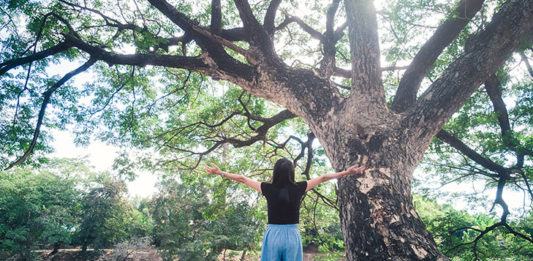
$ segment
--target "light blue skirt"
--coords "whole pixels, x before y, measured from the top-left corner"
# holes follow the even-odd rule
[[[276,224],[269,224],[264,235],[261,256],[261,261],[303,261],[303,256],[302,241],[297,224],[280,225]]]

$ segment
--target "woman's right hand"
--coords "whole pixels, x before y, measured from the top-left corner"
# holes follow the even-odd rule
[[[363,173],[364,169],[367,167],[363,166],[354,165],[350,167],[345,171],[348,172],[348,175],[359,174]]]
[[[205,165],[206,172],[209,174],[220,175],[221,175],[222,171],[220,169],[216,164],[213,163],[209,163],[214,167],[210,167],[207,165]]]

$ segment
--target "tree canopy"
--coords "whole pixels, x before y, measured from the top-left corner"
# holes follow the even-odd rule
[[[533,139],[531,129],[533,71],[530,64],[532,54],[533,8],[531,1],[470,1],[402,0],[379,3],[376,10],[371,1],[340,0],[303,2],[299,1],[164,1],[36,1],[12,0],[1,3],[0,106],[1,166],[10,168],[18,164],[43,162],[51,146],[47,129],[74,126],[78,143],[86,143],[92,134],[126,149],[153,149],[132,162],[123,156],[120,169],[128,176],[135,164],[162,170],[195,169],[206,156],[255,177],[263,177],[273,160],[281,156],[292,157],[306,179],[325,165],[326,156],[337,171],[355,162],[369,166],[369,176],[339,182],[338,190],[341,221],[350,259],[367,255],[393,255],[422,259],[440,255],[426,235],[417,215],[410,215],[412,173],[429,145],[429,152],[423,160],[426,170],[442,177],[443,182],[476,180],[496,189],[493,204],[501,209],[498,222],[479,232],[473,243],[474,247],[483,235],[497,228],[532,243],[532,236],[508,225],[510,211],[502,196],[505,190],[521,190],[531,203]],[[404,242],[390,230],[356,222],[368,218],[378,223],[396,223],[402,234],[414,235],[403,249],[410,252],[396,252]],[[315,189],[314,194],[325,204],[337,207],[337,201]],[[376,235],[364,243],[353,243],[366,238],[354,232]],[[385,208],[382,203],[388,198],[398,199]],[[83,75],[87,78],[81,84],[73,80]],[[354,214],[355,207],[365,210]]]

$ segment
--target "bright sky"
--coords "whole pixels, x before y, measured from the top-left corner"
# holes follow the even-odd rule
[[[119,150],[115,147],[96,140],[91,140],[91,143],[86,147],[79,147],[74,144],[74,136],[71,131],[50,130],[55,140],[53,144],[55,151],[51,156],[53,157],[68,158],[80,158],[87,157],[90,165],[94,166],[94,170],[99,171],[103,171],[107,170],[112,171],[113,162]],[[141,172],[133,182],[127,182],[128,188],[128,192],[131,197],[139,196],[140,197],[150,197],[156,190],[155,185],[157,181],[157,177],[147,172]]]

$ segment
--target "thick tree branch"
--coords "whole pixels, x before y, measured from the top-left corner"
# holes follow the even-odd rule
[[[264,28],[268,35],[272,36],[274,32],[275,24],[275,19],[277,11],[281,2],[281,0],[272,0],[267,10],[264,20]]]
[[[244,26],[244,28],[250,36],[250,43],[255,46],[260,47],[262,52],[268,54],[266,55],[271,55],[273,51],[273,44],[269,36],[261,24],[257,21],[247,0],[233,0],[239,12],[239,14]]]
[[[488,78],[485,82],[485,88],[490,99],[493,105],[494,110],[497,115],[501,131],[502,137],[505,137],[507,133],[511,132],[511,127],[509,121],[508,114],[505,103],[502,98],[502,94],[500,89],[501,85],[496,75],[494,74]]]
[[[334,31],[334,21],[336,12],[337,12],[340,1],[341,0],[332,0],[332,2],[329,8],[328,9],[326,16],[326,29],[325,36],[328,37],[332,37],[335,32]]]
[[[503,4],[499,11],[493,18],[485,30],[471,39],[469,47],[465,53],[449,66],[418,100],[416,104],[405,119],[408,125],[419,126],[412,138],[417,139],[424,137],[426,144],[430,143],[431,133],[437,133],[451,116],[489,76],[495,72],[518,47],[521,41],[531,41],[531,33],[533,29],[533,2],[525,0],[509,1]]]
[[[244,56],[250,64],[256,65],[258,63],[250,52],[237,45],[232,42],[225,39],[202,28],[197,26],[193,26],[193,27],[196,31],[209,38],[217,42],[222,45],[227,47]]]
[[[353,103],[367,103],[377,107],[382,107],[386,106],[385,99],[385,95],[381,77],[380,56],[378,33],[376,13],[372,0],[345,0],[346,11],[349,28],[349,41],[350,45],[352,89],[350,97]]]
[[[29,147],[19,159],[12,163],[6,168],[3,170],[8,170],[21,163],[32,153],[35,146],[36,146],[40,131],[44,118],[46,108],[50,102],[51,96],[54,92],[66,82],[76,75],[86,70],[91,66],[98,60],[91,58],[85,63],[76,69],[68,73],[64,76],[57,82],[43,93],[43,99],[39,113],[32,141]]]
[[[81,40],[76,38],[68,34],[64,36],[70,44],[90,54],[95,59],[101,60],[111,65],[117,64],[143,66],[150,65],[189,69],[195,71],[205,71],[210,68],[208,66],[201,57],[188,57],[168,55],[144,54],[135,54],[129,55],[112,53],[91,45]]]
[[[216,68],[217,70],[209,75],[216,79],[224,79],[234,82],[242,82],[242,80],[251,81],[255,75],[253,68],[240,62],[232,57],[226,52],[221,44],[213,39],[208,37],[202,29],[202,28],[196,25],[185,15],[165,0],[149,0],[149,2],[166,16],[173,22],[191,35],[191,36],[199,45],[203,49],[208,53],[207,57],[211,68]],[[257,22],[254,17],[255,24]]]
[[[221,12],[221,4],[220,0],[212,0],[211,5],[211,23],[210,28],[212,33],[218,34],[221,29],[222,25],[221,18],[222,17]]]
[[[390,109],[398,112],[402,112],[415,103],[418,90],[423,79],[445,47],[449,45],[463,29],[472,18],[480,9],[485,0],[461,0],[456,8],[446,21],[439,26],[433,35],[421,48],[414,58],[400,81],[399,86]]]
[[[490,170],[498,173],[505,172],[505,168],[496,163],[489,159],[479,154],[475,151],[469,147],[460,140],[454,136],[444,130],[440,130],[436,136],[438,138],[444,142],[448,144],[479,164],[484,167]]]
[[[154,53],[159,49],[162,49],[168,52],[170,46],[177,46],[181,41],[182,45],[182,55],[186,57],[186,47],[188,42],[192,41],[190,34],[185,33],[185,34],[179,37],[177,37],[167,38],[162,41],[156,46],[155,46],[153,51],[151,52]]]
[[[192,25],[194,25],[194,22],[189,19],[186,15],[179,11],[173,6],[171,4],[164,0],[148,0],[150,3],[160,11],[174,23],[184,30],[184,31],[191,32],[192,30]]]
[[[43,59],[47,57],[67,50],[72,47],[72,44],[66,42],[62,42],[50,48],[33,54],[28,56],[15,59],[7,61],[0,63],[0,76],[4,74],[9,70],[18,66],[32,62],[38,60]]]
[[[243,29],[245,28],[234,28],[232,29],[223,30],[220,32],[220,36],[229,41],[249,41],[249,35],[247,35],[245,30]]]
[[[334,20],[339,4],[340,0],[334,0],[327,12],[326,19],[326,30],[323,35],[322,39],[323,51],[324,53],[323,58],[320,63],[320,67],[319,71],[321,76],[328,79],[333,74],[336,67],[335,65],[335,61],[336,47],[335,49],[336,42],[334,27]]]

